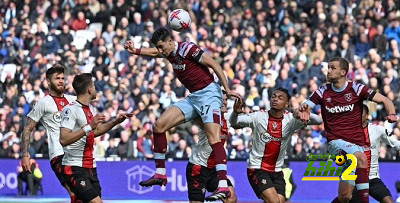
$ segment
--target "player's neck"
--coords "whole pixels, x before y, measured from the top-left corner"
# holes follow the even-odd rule
[[[366,128],[368,125],[368,121],[362,123],[363,128]]]
[[[333,83],[334,88],[338,89],[342,89],[346,83],[346,78],[340,78],[337,82]]]
[[[268,112],[269,114],[272,118],[276,118],[278,119],[283,117],[283,114],[284,110],[276,110],[271,108]]]
[[[54,97],[63,97],[64,93],[59,93],[51,89],[49,89],[49,95],[53,96]]]
[[[77,102],[78,102],[84,105],[89,106],[89,105],[91,101],[90,95],[83,94],[85,95],[78,95],[77,98]]]

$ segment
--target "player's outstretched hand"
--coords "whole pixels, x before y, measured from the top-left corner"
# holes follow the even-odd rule
[[[105,120],[105,116],[102,114],[97,114],[92,120],[90,124],[91,128],[92,128],[92,130],[96,129],[96,128],[98,124],[104,122]]]
[[[129,40],[129,41],[126,42],[124,46],[124,47],[129,53],[134,54],[135,49],[134,46],[133,42]]]
[[[310,112],[308,111],[302,111],[304,112],[299,112],[299,116],[301,121],[304,123],[305,123],[309,122],[310,116]]]
[[[124,121],[125,119],[133,117],[134,113],[123,113],[125,114],[121,114],[117,115],[117,119],[116,117],[118,123],[120,123]]]
[[[309,110],[309,106],[305,103],[302,103],[299,108],[298,110],[301,112],[303,112]]]
[[[237,93],[231,90],[227,90],[226,93],[228,96],[238,98],[236,99],[241,99],[241,96]]]
[[[23,156],[21,160],[21,164],[23,171],[25,171],[31,173],[32,173],[31,170],[31,164],[29,155],[25,156]]]
[[[398,119],[396,115],[395,114],[391,114],[387,116],[386,115],[385,120],[386,120],[390,123],[393,123],[397,121]]]
[[[234,112],[239,114],[241,113],[245,113],[245,111],[243,109],[243,102],[241,98],[237,98],[239,99],[236,99],[233,107]]]

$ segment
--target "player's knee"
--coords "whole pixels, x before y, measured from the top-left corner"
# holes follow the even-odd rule
[[[166,131],[168,129],[165,129],[165,125],[164,125],[160,122],[157,120],[153,126],[152,129],[153,127],[153,132],[156,133],[162,133]]]
[[[384,203],[394,203],[394,199],[393,201],[392,197],[388,196],[385,196],[387,197],[383,198],[381,202]]]
[[[279,198],[278,196],[268,197],[264,195],[262,197],[263,202],[266,203],[275,203],[280,202]]]
[[[342,192],[338,194],[338,198],[340,202],[349,202],[351,198],[352,192],[351,192],[346,191]]]
[[[365,154],[360,152],[356,152],[354,155],[356,156],[357,160],[357,168],[366,168],[367,166],[367,158]]]

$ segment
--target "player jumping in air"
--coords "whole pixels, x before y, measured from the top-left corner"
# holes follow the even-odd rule
[[[92,203],[101,203],[101,189],[97,174],[96,164],[93,153],[94,147],[94,138],[98,136],[102,135],[118,124],[122,122],[127,118],[133,116],[133,114],[118,114],[114,120],[104,123],[105,116],[101,114],[94,115],[94,109],[89,103],[96,98],[96,90],[90,73],[84,73],[75,76],[72,85],[77,95],[76,101],[71,103],[63,109],[61,116],[60,141],[61,145],[64,146],[65,154],[62,161],[64,168],[64,174],[70,188],[76,195],[79,200]]]
[[[364,153],[367,157],[367,170],[369,174],[369,195],[379,202],[384,203],[392,203],[394,202],[391,195],[389,189],[385,185],[380,178],[379,173],[379,167],[378,163],[380,147],[381,141],[382,141],[392,147],[396,147],[400,151],[400,141],[392,136],[392,130],[389,130],[382,126],[372,124],[368,122],[369,108],[364,103],[363,107],[362,122],[365,136],[366,140],[364,148]],[[352,198],[350,202],[353,203],[359,202],[357,194],[355,195],[356,191],[354,191]]]
[[[198,117],[202,119],[209,144],[210,144],[215,155],[216,167],[219,181],[218,188],[209,196],[220,198],[224,196],[229,196],[230,191],[227,183],[226,168],[226,156],[225,151],[219,137],[221,128],[221,117],[222,95],[220,85],[214,81],[214,77],[210,72],[208,67],[212,68],[228,95],[239,98],[239,95],[231,90],[228,85],[226,78],[219,64],[217,63],[194,43],[186,42],[177,42],[173,40],[169,31],[165,28],[159,28],[152,34],[151,41],[155,46],[155,48],[150,48],[136,49],[131,41],[126,42],[125,49],[132,54],[154,57],[165,57],[173,66],[174,72],[176,76],[191,93],[187,98],[175,103],[162,114],[157,120],[153,126],[154,142],[154,157],[156,165],[156,172],[154,176],[149,179],[139,183],[141,186],[166,185],[167,181],[165,166],[165,155],[167,148],[166,131],[173,127]]]
[[[215,156],[210,145],[209,145],[205,131],[203,129],[198,133],[199,137],[199,141],[193,147],[192,154],[189,158],[186,170],[186,178],[188,186],[188,194],[190,203],[204,202],[204,200],[209,201],[216,201],[215,197],[209,197],[205,200],[205,190],[210,191],[215,191],[218,186],[219,181],[215,167]],[[221,110],[222,125],[221,129],[220,138],[223,145],[229,137],[228,124],[224,116],[227,111],[227,96],[224,91]],[[231,193],[230,197],[224,197],[228,199],[222,199],[226,203],[233,203],[237,202],[237,200],[232,183],[227,179],[229,189]],[[201,120],[196,118],[196,122],[198,119],[201,126]]]
[[[396,122],[397,120],[393,103],[381,94],[370,89],[365,85],[350,81],[347,81],[346,76],[349,69],[349,63],[344,58],[336,57],[329,60],[327,79],[330,83],[322,86],[312,94],[309,99],[305,103],[301,105],[300,109],[303,121],[308,120],[309,111],[316,105],[320,104],[328,143],[329,154],[338,155],[342,153],[349,154],[353,154],[357,159],[357,167],[351,174],[356,174],[358,178],[354,181],[348,180],[341,180],[339,184],[338,197],[333,200],[334,203],[349,201],[355,185],[358,191],[358,196],[361,202],[369,202],[368,193],[369,189],[367,167],[367,158],[363,152],[363,147],[365,144],[364,130],[362,124],[362,109],[363,101],[368,99],[378,103],[383,103],[388,115],[386,118],[389,122]]]
[[[52,169],[63,187],[65,187],[71,199],[71,203],[75,203],[75,195],[73,194],[65,181],[63,174],[63,168],[61,162],[64,155],[63,149],[59,141],[60,132],[61,112],[64,106],[68,105],[70,102],[75,101],[76,97],[64,94],[65,89],[64,68],[62,65],[57,64],[46,71],[46,80],[49,86],[49,94],[37,101],[32,110],[27,114],[28,119],[27,123],[22,132],[22,158],[21,162],[23,170],[32,173],[30,157],[28,151],[30,143],[30,137],[35,128],[36,124],[40,121],[43,125],[45,127],[49,142],[49,156]]]
[[[244,115],[242,107],[243,104],[241,100],[236,100],[234,107],[234,112],[231,114],[230,121],[233,128],[238,128],[249,127],[252,129],[253,145],[250,154],[247,170],[247,174],[249,182],[258,198],[262,199],[264,202],[285,203],[285,181],[283,176],[282,167],[288,144],[293,133],[305,125],[299,118],[299,113],[296,109],[293,114],[284,110],[289,107],[289,102],[291,97],[287,90],[283,88],[277,88],[272,94],[270,101],[271,109],[267,112],[260,111]],[[313,125],[322,123],[322,119],[315,114],[311,114],[309,124]]]

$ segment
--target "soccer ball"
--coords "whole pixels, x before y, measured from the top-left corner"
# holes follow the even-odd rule
[[[169,26],[174,30],[178,32],[179,32],[186,29],[190,26],[191,21],[189,13],[185,10],[181,9],[178,9],[174,10],[169,14],[168,19]]]

